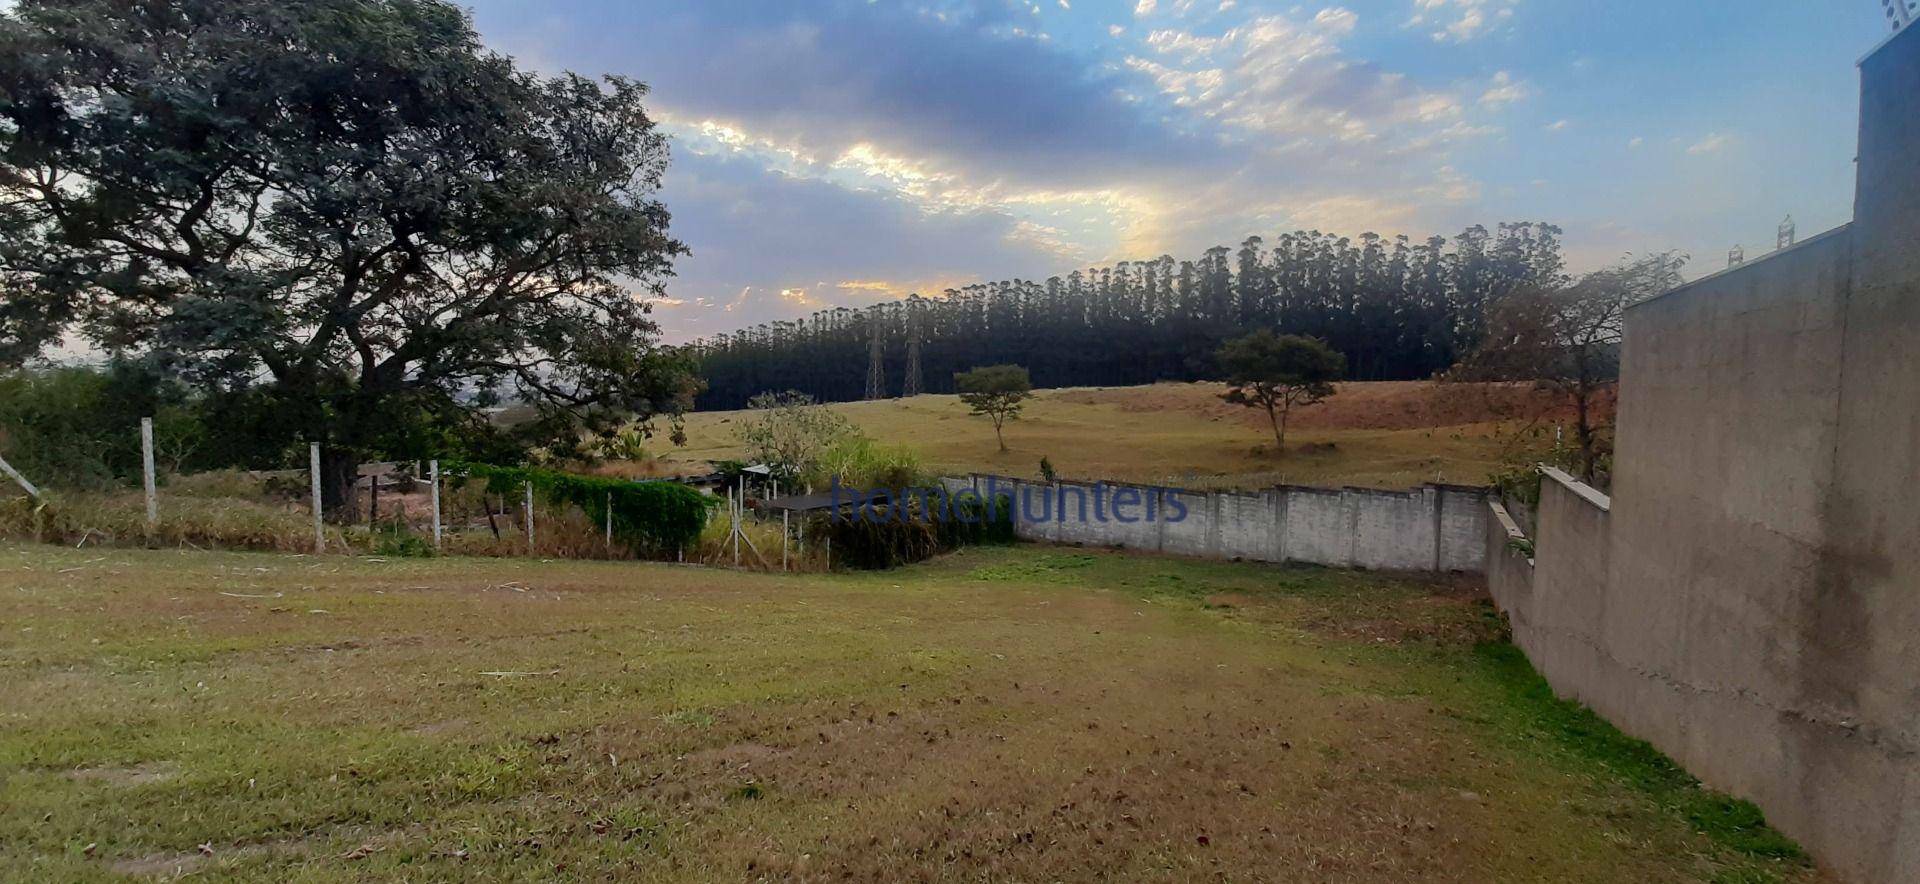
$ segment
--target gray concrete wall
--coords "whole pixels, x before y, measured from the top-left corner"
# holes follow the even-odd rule
[[[1496,599],[1512,616],[1516,640],[1558,691],[1586,703],[1628,732],[1657,745],[1710,785],[1756,801],[1772,822],[1848,881],[1920,881],[1920,553],[1920,507],[1913,489],[1920,465],[1920,27],[1892,39],[1862,63],[1863,97],[1855,223],[1630,309],[1625,338],[1612,498],[1608,500],[1559,475],[1543,484],[1531,582],[1512,561],[1489,568]]]
[[[1535,567],[1532,555],[1519,545],[1529,540],[1523,528],[1500,501],[1489,498],[1488,505],[1490,515],[1486,525],[1486,575],[1490,592],[1496,604],[1506,613],[1516,633],[1525,632],[1531,636],[1533,579]]]
[[[1199,557],[1274,562],[1289,561],[1384,570],[1481,572],[1486,562],[1487,498],[1484,489],[1432,484],[1408,492],[1281,486],[1262,493],[1200,492],[1107,483],[1101,486],[1070,482],[1046,484],[985,475],[945,479],[948,490],[969,489],[981,494],[1011,492],[1022,512],[1015,533],[1024,540],[1146,550]],[[1139,521],[1127,524],[1114,517],[1109,505],[1121,493],[1130,493],[1143,502],[1126,510]],[[1185,508],[1185,517],[1173,522],[1168,516],[1178,514],[1167,500],[1175,497]],[[1148,499],[1155,500],[1152,521],[1144,518]],[[1063,498],[1067,519],[1059,519]],[[1096,493],[1105,504],[1096,508]]]

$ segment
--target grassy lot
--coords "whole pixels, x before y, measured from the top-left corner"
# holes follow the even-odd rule
[[[1010,452],[998,452],[990,423],[970,415],[954,395],[833,404],[873,439],[912,447],[935,469],[1037,477],[1040,457],[1047,456],[1064,478],[1130,481],[1196,488],[1256,488],[1281,483],[1401,488],[1436,480],[1479,485],[1500,462],[1503,427],[1514,427],[1514,414],[1553,413],[1552,403],[1529,391],[1505,386],[1390,382],[1342,384],[1335,397],[1297,413],[1290,424],[1285,455],[1277,454],[1265,413],[1219,401],[1222,384],[1160,384],[1139,387],[1042,390],[1005,432]],[[742,457],[734,436],[738,412],[702,412],[688,417],[689,446],[661,452],[677,460]]]
[[[1248,879],[1315,881],[1817,881],[1820,875],[1741,804],[1719,798],[1576,708],[1554,702],[1507,644],[1484,642],[1499,625],[1470,589],[1363,573],[1187,561],[1029,547],[975,549],[896,573],[787,576],[601,562],[358,559],[0,546],[0,879],[85,880],[128,874],[292,880],[617,878],[655,881],[797,878],[876,880]]]

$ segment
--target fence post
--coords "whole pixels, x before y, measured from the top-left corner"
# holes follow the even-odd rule
[[[321,479],[321,465],[320,444],[313,441],[310,445],[310,479],[311,505],[315,532],[316,554],[323,554],[325,550]]]
[[[783,572],[790,570],[789,566],[790,510],[783,510],[782,515],[783,540],[782,545],[782,564]]]
[[[438,460],[431,460],[429,465],[430,479],[430,496],[432,511],[432,520],[433,540],[436,551],[442,547],[442,539],[443,533],[440,494],[440,478]]]
[[[533,555],[535,546],[534,512],[533,505],[533,487],[529,479],[525,484],[525,499],[524,506],[525,528],[529,555]]]
[[[0,458],[0,472],[9,477],[23,488],[32,499],[39,500],[42,493],[27,479],[19,472],[2,458]]]
[[[153,421],[152,417],[142,417],[141,423],[142,458],[143,466],[143,483],[146,507],[146,522],[148,539],[151,540],[157,532],[158,510]]]
[[[611,556],[612,548],[613,514],[613,494],[609,491],[607,495],[606,522],[606,549]]]

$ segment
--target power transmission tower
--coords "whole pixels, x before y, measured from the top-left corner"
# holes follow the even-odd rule
[[[1728,252],[1728,268],[1734,267],[1744,263],[1745,259],[1744,247],[1737,245]]]
[[[1790,213],[1779,226],[1777,234],[1776,249],[1783,250],[1795,245],[1797,237],[1797,231],[1795,223]]]
[[[870,319],[870,361],[867,378],[865,398],[869,400],[877,400],[885,397],[884,350],[882,317],[883,305],[876,305],[869,311]]]
[[[1894,32],[1899,32],[1912,23],[1916,18],[1920,18],[1920,4],[1909,0],[1882,0],[1882,7]]]
[[[921,321],[921,312],[917,297],[909,299],[907,309],[907,360],[903,382],[902,397],[918,396],[924,392],[922,380],[921,351],[922,336]]]

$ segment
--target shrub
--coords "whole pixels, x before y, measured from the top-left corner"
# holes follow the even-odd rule
[[[929,478],[917,454],[909,447],[879,445],[862,436],[843,438],[824,453],[814,471],[803,477],[816,488],[828,486],[836,476],[843,486],[865,488],[904,488],[925,484]]]
[[[178,470],[204,441],[205,427],[185,409],[183,389],[129,363],[117,363],[105,370],[83,367],[23,370],[0,376],[0,453],[38,485],[99,490],[138,481],[141,468],[140,417],[155,417],[156,460],[163,470]]]
[[[832,538],[832,561],[859,569],[885,569],[920,561],[967,544],[1008,543],[1014,539],[1012,500],[1006,496],[998,496],[990,508],[980,501],[953,501],[938,490],[922,489],[920,494],[909,493],[896,498],[897,517],[870,520],[855,514],[850,518],[831,515],[815,517],[808,532]],[[950,511],[944,514],[928,512],[930,499],[937,509],[943,500]]]
[[[462,477],[484,480],[489,491],[507,497],[517,496],[530,483],[541,498],[551,504],[577,506],[594,525],[605,524],[610,509],[615,540],[635,549],[662,555],[684,549],[697,541],[707,521],[708,511],[718,500],[680,484],[668,482],[637,482],[594,476],[585,476],[538,468],[514,468],[468,463],[442,464],[458,485]]]

